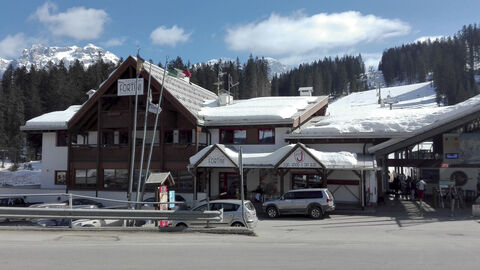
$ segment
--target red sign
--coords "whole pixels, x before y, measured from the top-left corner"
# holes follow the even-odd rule
[[[163,185],[159,187],[159,202],[164,202],[162,203],[168,202],[168,190],[166,185]],[[159,227],[168,227],[168,220],[159,220]],[[168,204],[160,204],[160,211],[164,210],[168,210]]]
[[[448,168],[449,166],[449,164],[443,163],[441,165],[442,168]]]

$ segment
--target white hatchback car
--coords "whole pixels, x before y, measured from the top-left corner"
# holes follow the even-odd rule
[[[248,200],[244,200],[244,212],[246,223],[246,225],[244,221],[242,215],[241,204],[241,200],[214,200],[207,203],[203,203],[195,207],[191,211],[201,211],[201,212],[209,210],[214,211],[223,209],[223,220],[220,222],[209,221],[209,225],[214,227],[221,226],[244,227],[253,228],[257,225],[258,219],[255,208],[252,203]],[[206,226],[207,222],[202,220],[200,221],[196,220],[192,221],[178,221],[174,220],[169,223],[169,227],[181,227],[202,226]]]

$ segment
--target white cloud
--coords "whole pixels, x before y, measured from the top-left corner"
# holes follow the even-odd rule
[[[21,54],[22,50],[28,46],[28,41],[26,37],[25,37],[23,33],[19,33],[15,35],[10,35],[6,36],[3,40],[0,41],[0,56],[6,58],[12,58],[17,57]]]
[[[75,7],[67,9],[67,11],[62,13],[61,12],[57,13],[57,7],[55,4],[47,2],[43,6],[39,7],[31,17],[46,25],[50,32],[55,36],[64,36],[73,38],[77,40],[86,40],[99,38],[103,31],[105,25],[109,18],[107,13],[104,10],[80,7]]]
[[[157,28],[151,33],[150,38],[153,44],[160,45],[168,45],[173,47],[180,43],[187,42],[190,37],[192,33],[185,33],[184,29],[177,27],[175,24],[172,28],[168,28],[164,26],[161,26]]]
[[[417,38],[414,42],[414,43],[421,42],[427,42],[425,41],[430,40],[432,42],[439,40],[443,38],[447,38],[447,36],[437,35],[439,36],[424,36]]]
[[[125,43],[126,39],[127,38],[123,37],[121,38],[113,38],[105,42],[102,42],[102,45],[106,47],[114,47],[123,45]]]
[[[255,54],[263,55],[267,54],[288,59],[292,62],[314,55],[327,55],[342,49],[346,50],[350,47],[393,37],[405,35],[410,32],[410,26],[406,23],[399,20],[384,19],[373,15],[364,15],[355,11],[347,11],[349,12],[327,14],[323,13],[308,16],[298,12],[291,16],[282,16],[272,13],[269,18],[263,21],[246,24],[227,29],[225,41],[229,49],[237,51],[245,51]]]

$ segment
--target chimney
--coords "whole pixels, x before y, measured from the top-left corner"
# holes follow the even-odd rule
[[[92,89],[87,92],[85,93],[89,96],[89,100],[96,92],[96,90],[94,89]]]
[[[219,106],[224,106],[232,104],[233,100],[233,96],[232,96],[227,93],[221,93],[218,97],[218,102]]]
[[[301,87],[297,90],[299,91],[299,95],[302,96],[312,96],[313,88],[314,87]]]

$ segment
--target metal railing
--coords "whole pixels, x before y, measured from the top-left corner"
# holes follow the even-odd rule
[[[60,204],[52,203],[51,205],[56,208],[49,208],[47,203],[44,208],[30,207],[0,207],[0,218],[17,219],[107,219],[130,220],[188,220],[211,221],[223,221],[223,208],[219,211],[202,211],[162,210],[115,209],[97,208],[92,209],[80,208],[74,208],[72,203],[73,197],[84,198],[121,203],[125,203],[125,205],[142,204],[147,204],[151,205],[156,204],[182,204],[185,202],[141,202],[120,200],[80,195],[69,193],[48,193],[44,194],[0,194],[0,198],[5,197],[64,196],[68,196],[70,202],[63,207],[58,208]]]
[[[52,219],[56,218],[61,219],[109,219],[132,220],[192,220],[215,221],[222,221],[223,211],[206,211],[202,212],[165,210],[166,211],[152,210],[118,209],[93,209],[59,208],[36,208],[4,207],[0,207],[0,217],[7,218],[21,218],[40,219],[44,218],[48,219]]]

